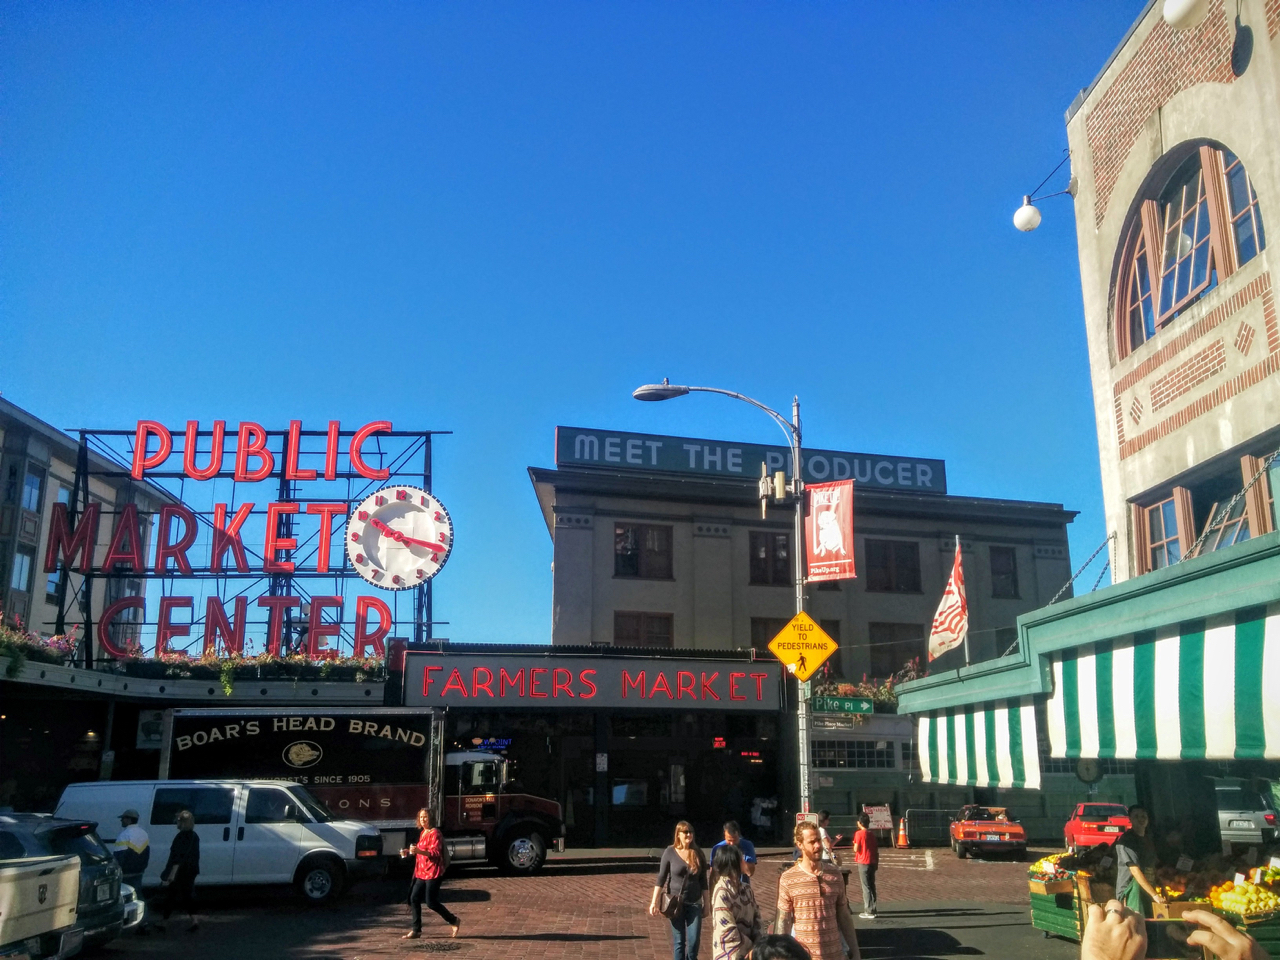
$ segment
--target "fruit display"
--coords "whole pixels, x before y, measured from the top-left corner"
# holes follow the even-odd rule
[[[1264,915],[1280,912],[1280,884],[1275,883],[1280,876],[1278,871],[1274,880],[1263,883],[1256,883],[1248,880],[1238,883],[1228,880],[1211,888],[1204,899],[1218,910],[1253,919]]]

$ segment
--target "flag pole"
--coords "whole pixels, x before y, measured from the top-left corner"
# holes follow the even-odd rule
[[[964,643],[964,650],[966,666],[971,664],[970,658],[969,635],[968,624],[966,624]],[[957,563],[961,563],[962,554],[961,549],[960,538],[958,534],[956,536],[956,547]]]

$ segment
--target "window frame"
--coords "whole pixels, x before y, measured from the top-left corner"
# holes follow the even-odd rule
[[[791,536],[790,532],[751,530],[748,534],[748,586],[780,586],[793,587],[795,583]],[[767,575],[765,579],[757,579],[757,555],[758,544],[764,544],[766,555],[763,560],[764,568]],[[786,554],[785,560],[780,563],[778,557],[779,542],[783,544]]]
[[[672,525],[631,522],[614,522],[614,577],[618,579],[639,580],[662,580],[669,581],[674,579],[674,530]],[[619,559],[625,555],[618,550],[619,542],[627,530],[634,530],[636,540],[636,573],[619,572]],[[665,560],[663,564],[664,551],[651,549],[646,546],[647,536],[649,532],[658,532],[666,538]]]
[[[614,610],[613,645],[650,649],[674,649],[674,617],[672,613],[659,612]],[[637,617],[637,639],[633,641],[619,641],[619,617]],[[666,645],[648,642],[649,636],[648,626],[652,622],[656,622],[666,621],[667,629],[667,641]]]
[[[927,655],[928,630],[926,624],[883,621],[874,621],[867,624],[868,636],[868,665],[871,676],[877,679],[882,679],[896,674],[909,659],[916,659]],[[892,669],[885,673],[878,672],[877,661],[883,662],[887,656],[893,661]],[[893,637],[889,640],[876,640],[876,634],[884,628],[892,628]],[[914,657],[903,658],[900,653],[910,644],[917,645]],[[891,647],[900,652],[877,655],[877,648],[883,649]],[[907,632],[914,632],[918,635],[911,637],[901,636]]]
[[[906,594],[917,595],[922,593],[922,575],[920,557],[920,544],[918,540],[875,538],[864,538],[864,566],[866,573],[864,590],[870,593]],[[914,550],[915,557],[913,582],[915,587],[897,585],[899,569],[899,560],[897,555],[899,550]],[[871,553],[874,546],[877,550],[882,546],[888,547],[885,569],[889,586],[877,586],[877,568],[872,562]]]
[[[997,599],[1021,599],[1018,575],[1017,553],[1016,546],[992,544],[988,549],[988,557],[991,580],[991,597]],[[1008,576],[1011,585],[1010,592],[997,592],[998,583],[995,559],[998,550],[1001,555],[1007,555],[1010,562],[1010,569],[1007,574],[1001,573],[1001,577]]]

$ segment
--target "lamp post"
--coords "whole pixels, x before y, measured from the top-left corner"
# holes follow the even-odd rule
[[[740,393],[713,387],[673,385],[665,377],[662,383],[639,386],[632,394],[635,399],[645,401],[663,401],[696,392],[717,393],[749,404],[765,412],[784,430],[791,453],[792,479],[785,489],[794,498],[795,508],[793,543],[795,613],[804,613],[804,484],[802,478],[802,435],[798,396],[793,398],[791,422],[772,408]],[[802,813],[808,813],[810,801],[808,736],[808,714],[809,682],[800,682],[797,709],[800,805]],[[761,478],[761,501],[767,496],[767,478]]]

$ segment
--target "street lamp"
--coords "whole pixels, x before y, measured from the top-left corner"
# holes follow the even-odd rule
[[[693,392],[717,393],[750,404],[767,414],[782,428],[791,451],[792,479],[785,489],[795,499],[793,551],[794,563],[795,609],[796,614],[804,612],[804,484],[802,478],[802,437],[799,400],[793,397],[791,422],[770,407],[740,393],[713,387],[673,385],[665,377],[662,383],[642,385],[632,392],[635,399],[645,401],[661,401],[683,396]],[[809,813],[810,790],[809,785],[808,710],[809,682],[799,683],[800,694],[797,706],[800,804],[802,813]],[[766,478],[761,479],[762,499],[765,495]]]
[[[1065,155],[1050,173],[1032,193],[1024,196],[1022,205],[1015,211],[1012,218],[1014,226],[1023,233],[1035,230],[1041,223],[1041,211],[1034,204],[1039,201],[1057,196],[1068,195],[1074,198],[1077,192],[1077,180],[1072,176],[1064,190],[1036,196],[1035,195],[1063,165],[1069,161],[1069,151],[1064,151]]]

